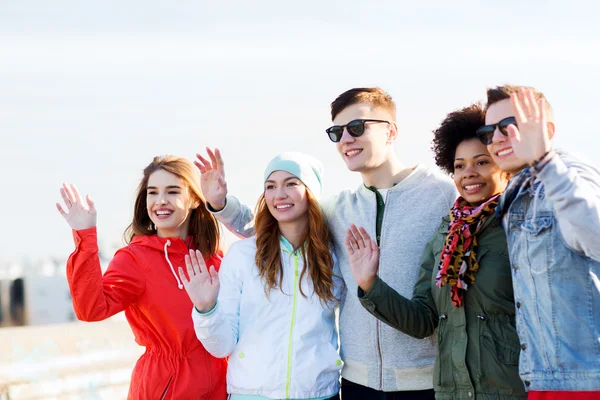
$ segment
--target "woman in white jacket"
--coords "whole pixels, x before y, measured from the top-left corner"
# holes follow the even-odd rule
[[[335,322],[334,308],[338,305],[343,285],[330,245],[329,233],[324,216],[317,200],[322,188],[321,177],[321,165],[315,158],[299,153],[282,153],[270,162],[264,174],[264,192],[258,201],[255,222],[257,236],[233,243],[223,260],[218,275],[212,267],[207,268],[202,258],[192,251],[186,258],[188,279],[180,267],[179,273],[186,289],[195,306],[192,313],[196,335],[206,349],[215,357],[229,357],[227,376],[227,388],[231,400],[296,399],[338,399],[341,360],[338,354],[338,338]]]

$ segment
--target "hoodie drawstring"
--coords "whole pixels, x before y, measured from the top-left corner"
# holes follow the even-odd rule
[[[178,287],[181,291],[184,287],[178,276],[175,271],[173,266],[168,256],[168,248],[171,244],[170,240],[167,240],[167,241],[164,246],[164,248],[165,258],[170,267],[173,274],[177,282]]]

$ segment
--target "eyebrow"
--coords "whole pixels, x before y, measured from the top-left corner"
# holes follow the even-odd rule
[[[300,179],[298,178],[294,176],[295,177],[289,177],[284,179],[283,182],[284,182],[294,179]],[[265,183],[276,183],[276,181],[272,180],[269,180],[265,181]]]
[[[166,189],[181,189],[181,187],[176,185],[169,185],[171,186],[167,186]],[[149,186],[148,185],[147,190],[153,189],[157,189],[157,187],[153,186]]]
[[[490,156],[489,154],[485,154],[481,153],[483,154],[479,154],[472,157],[473,159],[478,158],[483,156],[487,157],[491,157]],[[455,162],[457,160],[464,160],[464,158],[455,158]]]

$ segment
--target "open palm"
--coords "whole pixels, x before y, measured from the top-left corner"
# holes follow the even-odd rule
[[[358,228],[353,224],[348,231],[345,239],[345,243],[349,256],[349,261],[352,274],[358,286],[366,292],[369,291],[375,281],[379,264],[379,250],[376,244],[370,237],[364,228]]]
[[[215,149],[214,151],[207,147],[206,150],[210,159],[210,160],[197,153],[195,164],[201,172],[201,189],[207,202],[214,208],[219,209],[223,208],[225,205],[225,200],[227,193],[227,184],[225,178],[225,169],[223,160],[219,150]]]
[[[511,140],[511,144],[515,155],[525,163],[530,164],[539,159],[552,149],[551,140],[548,129],[548,118],[545,101],[543,97],[536,101],[534,94],[531,89],[521,88],[519,92],[511,94],[511,103],[518,127],[513,125],[509,125],[508,129]]]
[[[84,203],[76,187],[72,184],[68,185],[65,182],[60,190],[61,196],[65,204],[67,210],[65,211],[60,203],[56,203],[57,209],[73,230],[81,230],[91,228],[96,226],[97,215],[95,207],[91,197],[87,195]]]
[[[182,268],[179,266],[179,276],[183,283],[185,289],[197,310],[201,312],[207,312],[214,308],[219,293],[220,285],[218,274],[214,266],[211,266],[209,271],[199,250],[190,250],[190,254],[185,256],[186,267],[189,278],[188,280]]]

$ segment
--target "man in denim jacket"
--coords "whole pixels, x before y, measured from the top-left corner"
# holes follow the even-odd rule
[[[542,93],[527,87],[503,86],[488,90],[486,125],[478,130],[478,137],[486,144],[494,160],[502,170],[512,173],[513,177],[500,201],[498,212],[507,235],[512,270],[517,318],[517,328],[521,344],[519,365],[520,375],[529,393],[529,399],[600,399],[600,170],[564,152],[553,150],[552,139],[555,132],[552,110]]]

